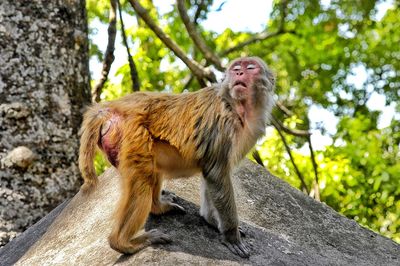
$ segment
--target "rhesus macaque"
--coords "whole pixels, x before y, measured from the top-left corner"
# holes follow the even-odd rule
[[[93,164],[96,145],[104,152],[111,164],[117,168],[121,176],[121,195],[115,216],[115,224],[109,238],[110,247],[122,253],[131,254],[153,243],[167,243],[171,241],[167,235],[155,229],[139,234],[138,233],[144,226],[149,214],[162,214],[172,210],[184,210],[181,206],[161,197],[162,183],[165,178],[188,177],[202,172],[201,201],[200,215],[209,223],[219,229],[223,237],[222,242],[234,253],[242,257],[249,257],[249,251],[241,239],[233,188],[231,181],[232,168],[244,157],[264,132],[268,115],[271,111],[273,98],[274,77],[263,61],[256,57],[235,59],[230,65],[222,82],[192,93],[177,94],[136,92],[117,100],[94,105],[85,114],[81,132],[81,142],[79,164],[84,180],[83,191],[90,191],[98,183]]]

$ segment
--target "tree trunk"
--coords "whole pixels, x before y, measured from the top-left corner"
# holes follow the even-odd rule
[[[42,217],[61,202],[70,197],[78,190],[80,181],[77,160],[79,145],[78,134],[83,107],[90,102],[87,29],[85,0],[19,0],[15,1],[0,1],[0,179],[0,246],[4,245],[12,238]]]

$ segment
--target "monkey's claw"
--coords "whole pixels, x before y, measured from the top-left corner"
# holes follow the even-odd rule
[[[240,225],[238,228],[241,238],[242,237],[246,237],[246,233],[244,232],[243,227],[242,229]]]
[[[223,244],[233,253],[243,258],[247,258],[250,256],[250,252],[241,239],[240,235],[240,231],[238,227],[226,231],[223,233],[222,244]]]
[[[177,196],[172,192],[167,191],[163,190],[162,190],[161,194],[161,198],[163,201],[170,202],[175,202],[177,200]]]
[[[223,240],[222,243],[233,253],[243,258],[249,258],[250,254],[250,253],[249,249],[245,246],[243,242],[240,241],[236,243],[232,243],[228,242],[225,240]]]
[[[174,213],[183,214],[187,213],[186,212],[186,211],[183,207],[179,205],[174,203],[170,203],[171,209],[170,211]]]
[[[147,232],[151,245],[152,244],[167,244],[172,242],[172,239],[166,234],[156,229],[153,229]]]

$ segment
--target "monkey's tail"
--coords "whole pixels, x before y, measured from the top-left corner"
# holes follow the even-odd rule
[[[80,141],[79,160],[79,168],[84,180],[84,184],[82,185],[81,190],[85,193],[91,192],[95,188],[98,183],[98,179],[93,162],[100,136],[101,127],[104,121],[104,117],[101,105],[95,105],[85,112],[82,125],[80,132],[81,137]]]

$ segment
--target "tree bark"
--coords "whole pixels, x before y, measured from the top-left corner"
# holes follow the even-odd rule
[[[87,24],[86,17],[85,0],[20,0],[16,1],[0,1],[0,174],[0,247],[42,217],[61,202],[75,194],[79,187],[79,171],[77,165],[77,155],[79,147],[78,131],[80,126],[82,110],[90,101],[90,92],[88,60]]]

